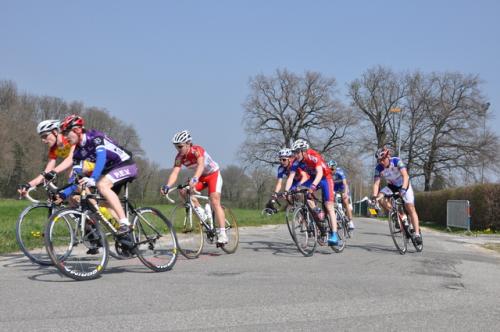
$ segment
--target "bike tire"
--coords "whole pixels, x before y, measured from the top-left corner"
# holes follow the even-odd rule
[[[84,212],[69,208],[60,210],[52,215],[48,221],[45,233],[45,242],[47,251],[55,267],[64,275],[78,281],[91,280],[98,278],[105,269],[109,258],[108,251],[108,243],[105,235],[102,231],[98,220],[90,216],[85,216],[85,223],[83,233],[81,226]],[[88,252],[95,249],[95,253]]]
[[[234,253],[237,249],[239,244],[239,231],[237,222],[236,218],[231,210],[227,207],[223,207],[225,215],[225,224],[226,234],[228,238],[228,242],[220,247],[225,253],[230,254]]]
[[[396,248],[400,254],[404,255],[407,250],[407,240],[403,226],[397,212],[390,212],[388,220],[389,228],[391,237]],[[397,224],[399,227],[398,229]]]
[[[142,263],[147,267],[156,272],[164,272],[172,269],[176,262],[177,258],[177,239],[175,231],[171,223],[159,210],[149,207],[143,207],[136,209],[132,225],[134,244],[135,244],[134,252]]]
[[[293,221],[292,227],[293,237],[294,243],[296,244],[297,248],[304,256],[309,257],[313,255],[316,249],[317,245],[317,228],[313,220],[311,220],[310,215],[302,209],[296,209],[293,215],[292,221]]]
[[[295,209],[295,207],[293,206],[288,206],[286,210],[285,218],[286,220],[287,228],[292,239],[293,240],[294,238],[294,234],[292,230],[293,224],[293,216]]]
[[[177,246],[181,254],[188,259],[195,259],[200,255],[204,244],[203,227],[198,217],[194,212],[191,207],[187,208],[185,204],[178,204],[172,211],[170,218],[170,220],[177,235]],[[189,215],[191,215],[191,220],[189,220]]]
[[[52,207],[48,204],[36,204],[27,207],[22,211],[16,223],[16,240],[20,249],[29,260],[34,263],[45,266],[53,265],[45,248],[44,234],[47,222],[52,212]]]

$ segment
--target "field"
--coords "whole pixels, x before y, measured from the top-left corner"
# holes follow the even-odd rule
[[[25,200],[0,200],[0,254],[20,251],[16,241],[15,230],[17,220],[20,214],[30,203]],[[242,209],[232,209],[240,227],[249,226],[259,226],[267,224],[274,224],[285,223],[285,216],[283,212],[277,214],[270,217],[262,217],[260,214],[260,210]],[[168,218],[173,208],[172,205],[157,205],[153,207],[159,208]],[[40,222],[40,228],[43,228],[43,222]],[[43,243],[41,237],[37,243]],[[36,247],[36,238],[32,245]],[[45,220],[41,216],[39,218]]]

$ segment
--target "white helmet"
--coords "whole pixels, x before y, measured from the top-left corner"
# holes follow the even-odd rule
[[[278,153],[279,158],[288,158],[292,156],[293,154],[292,150],[288,148],[282,148]]]
[[[59,130],[60,122],[59,120],[44,120],[39,123],[37,127],[37,133],[40,134],[44,132],[46,132],[54,130]]]
[[[189,132],[190,131],[184,130],[183,131],[176,133],[172,139],[172,143],[174,144],[178,144],[187,143],[192,141],[192,138]]]
[[[294,151],[303,150],[305,150],[309,149],[309,145],[306,140],[301,139],[297,139],[293,144],[291,149]]]

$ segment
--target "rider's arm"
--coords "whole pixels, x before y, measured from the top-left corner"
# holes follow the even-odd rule
[[[201,175],[202,175],[204,167],[205,167],[205,160],[204,156],[200,155],[197,159],[197,166],[193,176],[193,180],[195,177],[196,183]]]
[[[315,167],[316,173],[315,179],[313,180],[312,185],[317,186],[323,177],[323,169],[321,165],[319,165]]]
[[[106,150],[104,146],[105,145],[101,145],[96,147],[96,160],[94,169],[91,176],[95,181],[96,183],[99,178],[100,178],[106,162]]]
[[[282,178],[278,178],[274,191],[276,193],[280,191],[282,186],[282,182],[283,182]]]
[[[349,193],[349,187],[347,181],[348,180],[344,178],[342,181],[343,182],[344,190],[345,193]]]
[[[181,167],[179,166],[174,166],[174,167],[171,172],[167,182],[167,186],[170,187],[172,187],[175,183],[176,182],[181,169]]]
[[[56,164],[56,159],[49,159],[46,166],[44,170],[44,173],[47,173],[53,170]],[[36,186],[42,182],[44,178],[41,174],[36,177],[28,182],[28,183],[31,187],[35,187]]]
[[[68,155],[59,165],[52,169],[57,173],[59,173],[64,171],[70,168],[73,164],[73,154],[75,147],[75,145],[72,145],[70,149],[70,151]]]
[[[372,196],[374,197],[378,195],[379,191],[380,183],[380,177],[375,177],[374,180],[372,192]]]
[[[292,185],[293,181],[293,180],[295,176],[296,171],[292,170],[291,170],[286,182],[285,187],[285,191],[288,191]]]
[[[409,186],[409,175],[406,168],[401,168],[403,169],[400,169],[401,174],[403,178],[403,183],[402,188],[405,188],[403,189],[408,190]]]

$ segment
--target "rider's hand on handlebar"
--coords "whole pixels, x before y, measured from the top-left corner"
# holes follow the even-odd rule
[[[24,183],[26,184],[22,184],[18,185],[18,192],[21,196],[25,196],[27,192],[31,187],[29,183]]]
[[[370,204],[373,206],[376,206],[377,204],[377,196],[372,196],[370,200]]]
[[[164,185],[160,187],[160,193],[163,195],[167,195],[170,189],[171,188],[167,185]]]
[[[96,182],[94,178],[90,177],[83,177],[83,178],[79,180],[79,184],[86,184],[87,187],[94,187],[96,186]]]
[[[41,175],[46,179],[44,180],[50,181],[54,180],[56,178],[57,174],[56,172],[52,170],[53,171],[46,172],[42,172]]]

